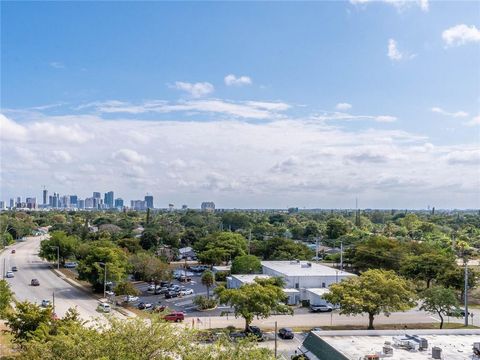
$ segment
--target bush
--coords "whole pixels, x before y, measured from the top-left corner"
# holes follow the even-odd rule
[[[217,300],[212,298],[210,299],[204,296],[196,296],[193,301],[193,302],[197,307],[200,310],[206,310],[215,308],[217,304]]]

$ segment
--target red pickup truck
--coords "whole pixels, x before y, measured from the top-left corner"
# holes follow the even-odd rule
[[[164,318],[166,321],[177,322],[183,321],[185,318],[185,316],[183,312],[173,312],[164,316]]]

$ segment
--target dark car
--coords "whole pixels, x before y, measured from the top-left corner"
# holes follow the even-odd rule
[[[258,341],[263,341],[264,339],[264,335],[259,327],[255,326],[251,326],[246,330],[247,334],[251,334],[251,335],[255,336]]]
[[[11,271],[15,272],[19,270],[18,269],[17,266],[12,266]]]
[[[287,328],[281,328],[278,333],[278,336],[283,339],[292,339],[294,338],[294,334],[292,330],[293,329]]]
[[[448,316],[457,317],[465,317],[465,310],[460,308],[454,308],[456,309],[451,309],[447,314]],[[470,315],[470,312],[467,314]]]
[[[254,326],[250,326],[246,331],[232,332],[229,334],[230,338],[234,341],[248,337],[252,337],[256,339],[258,341],[263,341],[264,339],[264,335],[260,329],[259,327]]]
[[[184,320],[185,317],[183,312],[172,312],[172,313],[165,315],[164,318],[167,321],[179,322]]]
[[[167,287],[163,287],[155,289],[155,294],[165,294],[169,291]]]
[[[40,286],[40,283],[38,279],[32,279],[31,282],[31,286]]]
[[[170,287],[172,284],[166,281],[161,281],[160,283],[160,287]]]
[[[15,248],[14,250],[13,248],[11,251],[12,254],[15,254],[16,252]]]
[[[152,304],[150,303],[140,302],[138,305],[138,309],[143,310],[151,309],[152,308]]]
[[[179,295],[179,291],[169,291],[165,293],[165,297],[166,299],[178,297]]]

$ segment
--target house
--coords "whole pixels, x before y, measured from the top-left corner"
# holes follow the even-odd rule
[[[178,259],[179,260],[185,259],[190,260],[195,260],[196,258],[196,254],[194,250],[190,247],[183,247],[185,248],[181,248],[177,251],[179,252]]]

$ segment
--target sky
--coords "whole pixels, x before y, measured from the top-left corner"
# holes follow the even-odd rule
[[[357,197],[360,208],[480,208],[480,1],[353,0],[349,1],[287,2],[1,2],[0,199],[34,196],[40,201],[43,185],[50,191],[87,197],[94,191],[115,191],[115,198],[142,199],[146,193],[154,195],[156,207],[167,207],[169,203],[197,208],[202,201],[214,201],[220,208],[353,208]]]

